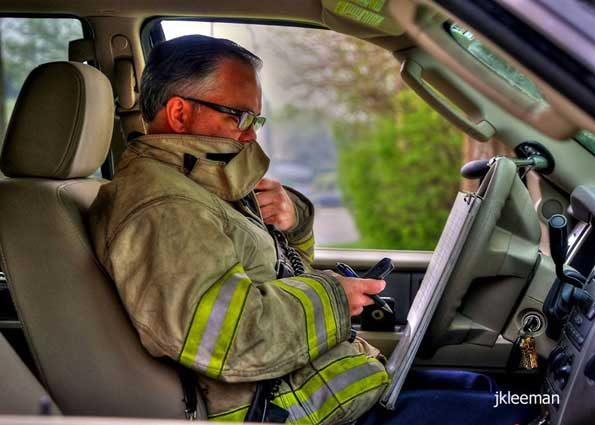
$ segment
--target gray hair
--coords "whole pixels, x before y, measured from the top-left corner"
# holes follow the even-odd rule
[[[244,48],[229,40],[216,38],[200,35],[188,35],[163,42],[155,46],[151,52],[141,78],[140,97],[140,106],[143,117],[147,122],[152,121],[158,112],[174,94],[187,95],[190,90],[206,91],[213,86],[215,76],[214,72],[222,59],[227,58],[236,59],[259,70],[262,65],[261,59]]]

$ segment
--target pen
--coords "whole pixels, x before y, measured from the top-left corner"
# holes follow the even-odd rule
[[[336,267],[340,274],[344,276],[349,277],[360,278],[358,274],[348,265],[343,263],[337,262]],[[393,311],[387,303],[381,298],[377,295],[373,295],[365,294],[373,300],[375,304],[384,310],[393,315]]]

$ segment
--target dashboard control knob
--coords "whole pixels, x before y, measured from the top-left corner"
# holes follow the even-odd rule
[[[593,298],[589,293],[589,292],[581,288],[565,284],[562,288],[560,296],[561,300],[570,308],[576,305],[586,316],[590,310],[595,304]]]
[[[558,369],[557,371],[557,375],[562,379],[567,379],[570,375],[572,371],[572,367],[570,364],[566,364]]]
[[[555,376],[558,381],[560,389],[564,389],[568,381],[568,379],[572,371],[572,367],[571,364],[566,364],[555,371]]]
[[[569,358],[568,354],[565,351],[563,347],[559,347],[554,350],[550,356],[550,360],[551,370],[555,371],[568,362]]]

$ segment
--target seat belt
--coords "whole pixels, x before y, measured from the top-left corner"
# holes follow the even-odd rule
[[[183,393],[183,401],[185,405],[185,418],[190,421],[194,421],[197,420],[198,410],[198,400],[196,392],[198,388],[198,379],[195,372],[175,362]]]

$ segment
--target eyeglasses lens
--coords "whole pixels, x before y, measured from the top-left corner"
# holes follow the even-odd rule
[[[264,117],[260,117],[250,113],[244,112],[241,117],[238,124],[238,128],[242,131],[246,131],[252,126],[255,132],[257,131],[264,125],[265,119]]]

